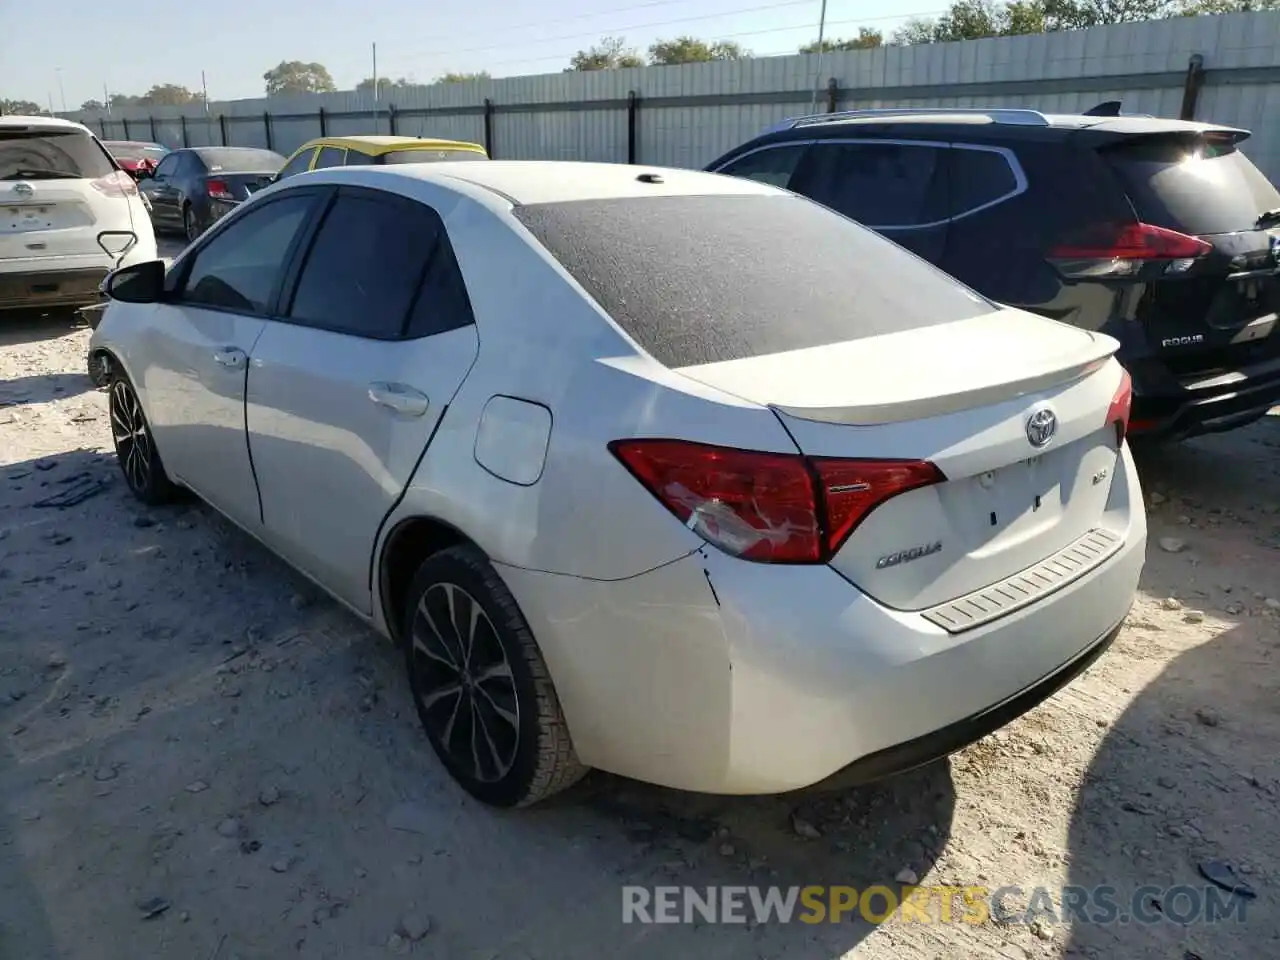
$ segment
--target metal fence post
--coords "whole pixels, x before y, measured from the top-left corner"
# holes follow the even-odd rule
[[[832,113],[836,112],[839,104],[839,84],[837,79],[833,77],[829,79],[827,86],[827,112]]]
[[[494,105],[490,98],[485,98],[483,102],[484,111],[483,118],[483,125],[484,145],[486,152],[492,160],[495,156],[494,148],[493,125]]]
[[[273,138],[271,120],[271,116],[269,111],[264,111],[263,118],[266,146],[268,150],[273,150]]]
[[[627,164],[633,164],[637,163],[638,143],[638,120],[640,99],[635,90],[631,90],[628,94],[627,107]]]
[[[128,119],[126,116],[121,118],[122,121],[124,137],[125,141],[130,139],[130,133]]]
[[[326,113],[324,107],[318,107],[318,116],[320,132],[320,136],[323,137],[327,136],[327,130]]]
[[[101,117],[99,119],[99,123],[102,135],[104,139],[108,137],[105,119]]]
[[[158,139],[156,129],[155,119],[153,115],[149,115],[148,120],[151,138],[152,142],[158,142]]]
[[[187,119],[184,113],[180,118],[182,144],[184,148],[189,146],[187,123]]]
[[[390,104],[388,110],[389,135],[397,135],[397,112],[394,104]]]
[[[1203,68],[1203,54],[1193,54],[1189,59],[1184,85],[1180,119],[1185,120],[1194,120],[1200,92],[1205,82],[1205,72]]]
[[[228,131],[226,118],[224,114],[219,114],[219,124],[222,143],[223,146],[229,145]]]

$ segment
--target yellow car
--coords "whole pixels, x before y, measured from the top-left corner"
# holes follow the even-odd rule
[[[276,176],[276,181],[309,170],[348,165],[404,164],[428,162],[482,160],[489,159],[484,147],[474,143],[404,136],[326,136],[309,141],[292,154]]]

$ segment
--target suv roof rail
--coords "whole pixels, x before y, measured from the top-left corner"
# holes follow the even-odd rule
[[[1050,122],[1047,116],[1039,111],[1021,108],[966,108],[944,107],[908,107],[904,108],[870,108],[800,116],[787,119],[770,128],[768,133],[805,126],[850,119],[881,117],[932,115],[961,115],[989,117],[993,122],[1000,123],[1040,126],[1049,126]]]

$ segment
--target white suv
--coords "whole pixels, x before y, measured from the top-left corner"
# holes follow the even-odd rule
[[[121,170],[88,127],[53,117],[0,116],[0,310],[28,307],[75,307],[99,301],[99,284],[113,267],[157,258],[157,246],[150,218],[132,178]]]

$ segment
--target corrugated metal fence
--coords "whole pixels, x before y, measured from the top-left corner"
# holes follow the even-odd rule
[[[121,108],[109,116],[91,112],[72,115],[112,138],[152,139],[170,146],[223,144],[269,147],[286,154],[309,139],[323,134],[396,133],[484,142],[494,157],[514,159],[576,159],[698,167],[777,121],[798,113],[880,106],[1024,106],[1051,112],[1079,112],[1103,100],[1122,99],[1125,111],[1236,124],[1255,133],[1243,148],[1275,180],[1280,181],[1280,11],[1164,20],[1059,33],[940,44],[663,67],[511,78],[398,89],[376,105],[370,93],[351,92],[209,103],[209,108]]]

